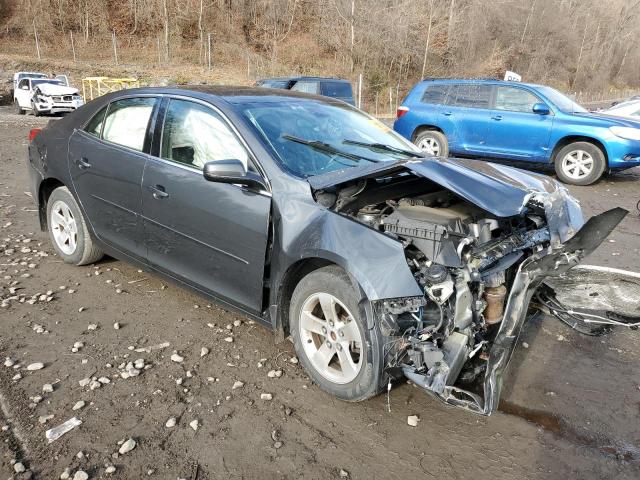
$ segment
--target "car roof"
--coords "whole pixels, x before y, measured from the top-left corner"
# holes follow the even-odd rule
[[[490,78],[424,78],[421,83],[474,83],[503,85],[514,86],[522,86],[534,88],[538,88],[542,85],[531,83],[512,81]]]
[[[289,81],[296,80],[294,81],[309,80],[326,81],[345,82],[349,83],[349,80],[331,77],[309,76],[296,76],[292,77],[273,77],[261,79],[257,81]]]
[[[189,96],[190,93],[195,93],[194,97],[212,96],[229,104],[264,103],[281,102],[286,99],[297,101],[304,100],[314,100],[329,104],[344,105],[342,101],[329,97],[288,90],[274,89],[267,89],[258,87],[215,85],[184,85],[171,87],[146,87],[122,90],[109,94],[114,101],[120,96],[136,94],[146,95],[153,94],[168,94]]]

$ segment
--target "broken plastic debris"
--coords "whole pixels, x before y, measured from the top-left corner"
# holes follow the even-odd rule
[[[56,440],[76,427],[82,424],[82,421],[75,417],[73,417],[60,425],[46,431],[45,435],[49,442],[50,443]]]
[[[143,347],[135,349],[135,352],[140,353],[149,353],[154,350],[157,350],[169,347],[171,343],[167,342],[147,347]]]

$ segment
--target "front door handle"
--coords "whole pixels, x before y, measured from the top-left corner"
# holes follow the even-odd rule
[[[85,157],[81,157],[81,158],[77,160],[77,164],[80,169],[86,169],[91,168],[91,165]]]
[[[152,196],[156,199],[162,199],[168,197],[169,195],[165,190],[165,188],[161,185],[156,185],[148,187],[151,192],[152,192]]]
[[[502,120],[503,117],[500,115],[496,115],[491,117],[492,119],[498,121]]]
[[[451,116],[452,114],[452,112],[448,111],[446,112],[442,112],[443,115],[447,116]]]

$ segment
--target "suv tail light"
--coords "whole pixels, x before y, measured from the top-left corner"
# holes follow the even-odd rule
[[[36,129],[31,129],[28,136],[29,142],[33,141],[34,139],[42,130],[41,128],[34,128]]]
[[[399,118],[406,114],[409,110],[409,107],[403,106],[397,107],[396,118]]]

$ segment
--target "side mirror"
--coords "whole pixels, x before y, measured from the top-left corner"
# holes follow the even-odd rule
[[[266,188],[261,176],[253,172],[246,170],[244,165],[239,159],[227,159],[207,162],[204,166],[203,170],[203,174],[206,180],[219,183],[226,183],[243,185],[250,188],[258,190],[263,190]]]
[[[550,114],[550,110],[548,106],[544,103],[535,103],[532,109],[533,113],[541,115],[546,115]]]

